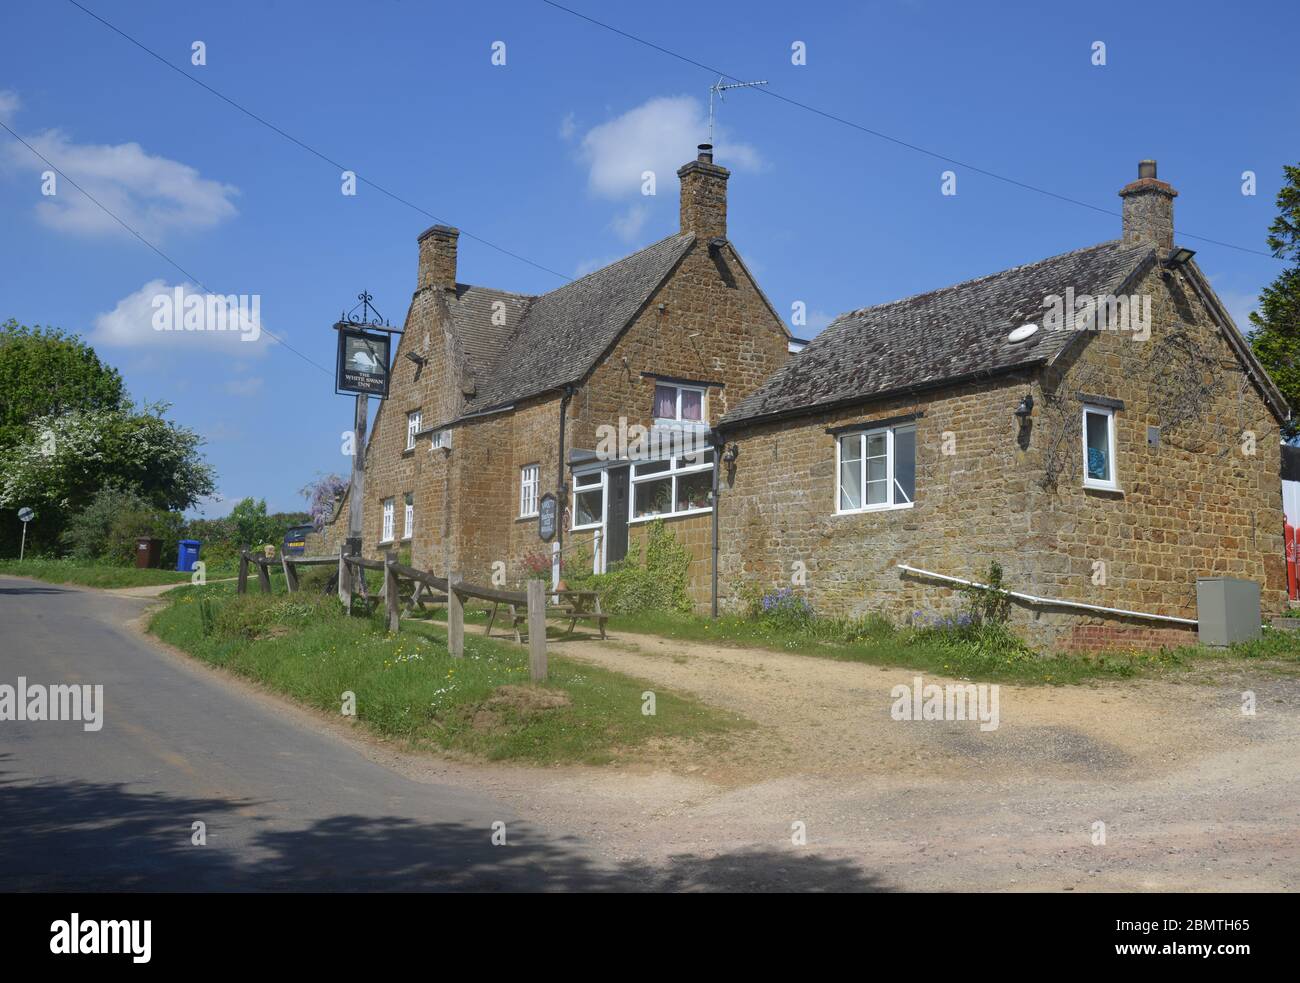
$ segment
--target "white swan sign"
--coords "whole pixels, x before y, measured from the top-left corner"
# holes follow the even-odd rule
[[[338,356],[335,388],[339,391],[387,397],[389,384],[389,361],[390,335],[386,333],[376,333],[340,324],[338,332]]]

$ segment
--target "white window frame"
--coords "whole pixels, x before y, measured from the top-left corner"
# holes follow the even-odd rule
[[[538,513],[539,502],[540,464],[524,465],[521,469],[520,492],[520,518],[536,517]]]
[[[407,413],[407,424],[406,443],[405,450],[414,450],[416,443],[416,434],[420,431],[422,416],[422,410],[418,409]]]
[[[603,469],[597,471],[575,472],[574,477],[571,510],[570,514],[574,523],[570,528],[571,531],[578,531],[600,529],[604,527],[608,504],[608,488],[607,471]],[[599,490],[601,498],[601,508],[599,518],[594,522],[578,525],[577,520],[578,514],[577,501],[579,492],[589,493]],[[594,478],[598,479],[595,484],[580,485],[580,480]]]
[[[1081,443],[1083,487],[1104,490],[1119,490],[1117,470],[1117,431],[1115,413],[1115,408],[1085,402],[1081,415]],[[1105,480],[1090,478],[1088,468],[1088,437],[1087,426],[1089,413],[1106,418],[1108,451],[1109,478]]]
[[[704,449],[696,454],[678,456],[654,461],[634,462],[631,468],[628,501],[628,524],[649,522],[655,519],[704,514],[712,512],[713,502],[708,507],[676,510],[677,499],[678,477],[713,471],[714,461],[701,464],[690,463],[692,458],[701,457],[708,453],[717,453],[714,449]],[[670,478],[670,507],[669,511],[636,517],[636,485],[662,480]],[[667,460],[669,469],[638,475],[638,469],[651,464],[660,464]]]
[[[834,502],[836,514],[854,514],[912,508],[914,504],[915,487],[913,491],[913,500],[908,500],[898,483],[895,465],[895,434],[899,431],[911,430],[915,433],[915,424],[904,424],[897,426],[872,428],[837,434],[835,440]],[[885,503],[867,504],[866,451],[868,437],[886,434],[886,467],[888,498]],[[859,443],[859,460],[861,505],[857,508],[843,508],[841,459],[844,440],[857,439]]]
[[[449,431],[445,429],[441,429],[433,432],[431,436],[431,449],[439,449],[445,446],[450,446],[450,441],[444,439],[449,436]]]
[[[382,505],[382,514],[381,543],[388,543],[392,541],[394,533],[394,498],[388,498],[383,500]]]
[[[656,422],[671,422],[707,426],[708,420],[708,390],[703,387],[656,381],[655,388],[668,388],[676,390],[675,411],[675,417],[654,417]],[[700,394],[700,408],[701,414],[699,420],[684,420],[681,415],[682,391],[692,391]]]
[[[414,526],[414,498],[413,493],[406,493],[404,497],[403,541],[413,538]]]

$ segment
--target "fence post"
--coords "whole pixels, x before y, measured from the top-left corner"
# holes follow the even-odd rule
[[[398,554],[394,551],[386,551],[385,556],[384,579],[384,589],[388,627],[389,631],[394,633],[399,632],[398,577],[392,566],[397,562]]]
[[[347,549],[346,544],[341,544],[339,550],[338,573],[337,579],[338,587],[338,597],[340,602],[348,605],[348,610],[350,615],[350,604],[349,571],[345,559]]]
[[[448,646],[451,655],[456,658],[464,657],[464,622],[463,599],[456,589],[460,581],[459,575],[453,572],[448,575]]]
[[[527,586],[528,630],[530,677],[535,682],[544,681],[547,677],[547,665],[545,611],[545,594],[543,582],[539,579],[528,579]]]
[[[258,576],[260,592],[263,594],[271,594],[272,590],[268,566],[264,558],[257,563]]]
[[[242,595],[247,592],[248,569],[249,559],[247,546],[242,546],[240,553],[240,558],[237,587],[237,593]]]
[[[286,580],[286,589],[288,593],[298,592],[298,583],[296,571],[296,567],[291,563],[286,555],[282,553],[281,557],[282,561],[282,565]]]

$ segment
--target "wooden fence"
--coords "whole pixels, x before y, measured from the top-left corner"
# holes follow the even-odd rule
[[[287,591],[299,591],[297,570],[300,566],[337,565],[339,598],[350,614],[357,594],[365,601],[384,599],[388,630],[399,632],[401,616],[399,595],[401,580],[413,584],[411,611],[422,602],[447,603],[448,648],[453,657],[459,658],[464,656],[464,602],[471,598],[526,608],[530,675],[535,682],[547,679],[546,620],[546,591],[541,580],[530,580],[525,591],[513,592],[466,583],[453,573],[450,589],[446,578],[397,563],[397,552],[387,552],[383,561],[347,554],[345,545],[336,556],[309,557],[281,555],[278,559],[254,554],[246,548],[241,549],[237,588],[239,594],[247,593],[250,566],[256,567],[260,593],[271,594],[269,567],[278,563],[284,570]],[[371,599],[365,579],[366,570],[382,573],[382,586],[378,596]],[[423,596],[426,591],[440,592]]]

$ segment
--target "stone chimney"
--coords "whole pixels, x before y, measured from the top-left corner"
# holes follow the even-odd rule
[[[1172,249],[1174,232],[1173,217],[1173,200],[1179,193],[1170,185],[1157,179],[1157,165],[1155,160],[1144,160],[1139,163],[1139,178],[1125,187],[1118,193],[1123,200],[1122,211],[1123,241],[1128,242],[1151,242],[1166,251]]]
[[[696,237],[706,243],[716,237],[726,237],[726,185],[730,172],[725,168],[713,163],[712,144],[701,144],[698,149],[697,159],[682,166],[677,173],[681,182],[680,219],[682,233],[695,233]]]
[[[419,251],[417,289],[432,287],[454,290],[457,274],[457,241],[460,233],[457,229],[442,225],[434,225],[419,236]]]

